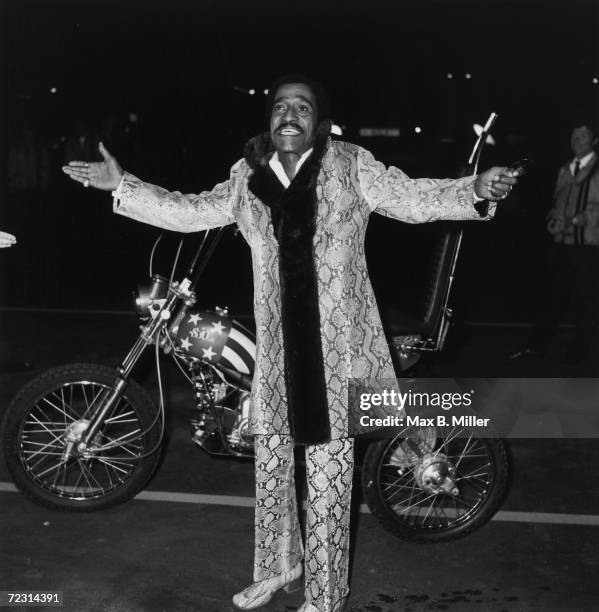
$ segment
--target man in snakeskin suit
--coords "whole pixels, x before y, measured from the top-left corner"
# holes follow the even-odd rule
[[[300,75],[290,75],[274,83],[269,100],[270,130],[247,142],[244,158],[232,167],[229,180],[199,195],[170,192],[123,172],[114,158],[101,146],[104,163],[73,162],[63,170],[72,178],[88,186],[114,191],[114,211],[143,222],[186,233],[236,222],[251,248],[254,274],[257,354],[252,393],[251,428],[255,435],[256,467],[255,555],[253,584],[232,598],[239,609],[254,609],[268,602],[280,588],[290,589],[304,573],[305,612],[336,612],[342,609],[348,597],[349,514],[353,464],[352,416],[348,400],[348,379],[395,380],[392,365],[366,267],[364,240],[369,215],[374,212],[411,223],[448,219],[480,219],[473,203],[478,199],[490,200],[488,217],[494,213],[495,201],[504,198],[518,179],[505,168],[494,168],[480,175],[456,180],[410,179],[396,167],[386,168],[367,151],[349,143],[331,140],[327,100],[320,85]],[[305,544],[301,539],[295,493],[293,445],[305,444],[308,492]]]

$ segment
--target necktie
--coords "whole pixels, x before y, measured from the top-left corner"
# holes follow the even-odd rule
[[[573,174],[574,179],[577,175],[580,169],[580,160],[578,159],[576,159],[574,168],[573,173]]]

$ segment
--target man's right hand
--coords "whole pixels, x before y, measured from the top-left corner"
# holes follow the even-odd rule
[[[12,246],[16,243],[16,237],[9,233],[0,230],[0,248],[6,248]]]
[[[86,187],[90,186],[101,190],[112,191],[117,188],[123,175],[123,171],[115,158],[111,156],[101,142],[99,144],[99,151],[103,158],[103,162],[94,162],[72,161],[67,166],[63,166],[63,171],[72,179],[81,183]]]

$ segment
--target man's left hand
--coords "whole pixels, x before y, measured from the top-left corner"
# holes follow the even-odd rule
[[[513,171],[506,167],[493,167],[477,176],[474,185],[475,194],[480,198],[491,201],[496,201],[501,200],[507,197],[514,185],[516,185],[519,177],[523,174],[523,170],[517,171]]]

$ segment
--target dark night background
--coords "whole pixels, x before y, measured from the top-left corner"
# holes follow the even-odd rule
[[[330,91],[335,121],[344,127],[344,139],[361,144],[385,162],[397,165],[412,176],[456,176],[474,144],[473,123],[484,123],[492,110],[500,115],[493,133],[498,145],[486,149],[482,165],[506,164],[525,155],[534,161],[527,178],[506,202],[494,223],[468,223],[454,300],[459,319],[503,322],[532,320],[548,245],[543,226],[558,166],[570,157],[569,134],[573,125],[599,119],[598,4],[594,1],[554,1],[354,2],[245,2],[222,1],[66,2],[4,1],[1,7],[2,33],[2,200],[0,204],[0,229],[17,234],[18,246],[0,252],[3,278],[0,306],[128,309],[132,288],[146,276],[149,251],[159,231],[111,214],[110,195],[72,185],[60,171],[76,120],[85,121],[93,138],[99,136],[127,170],[161,186],[195,193],[225,179],[247,138],[264,129],[264,90],[278,74],[299,69],[323,81]],[[369,267],[379,299],[405,305],[422,292],[430,249],[437,227],[412,227],[373,215],[368,238]],[[248,248],[229,232],[217,252],[199,295],[203,305],[226,304],[236,313],[251,313],[251,270]],[[49,168],[48,186],[22,197],[9,186],[9,151],[19,144],[25,126],[35,133],[36,147],[47,152]],[[179,238],[173,233],[159,247],[156,268],[168,274]],[[361,138],[359,130],[365,128],[400,128],[400,138]],[[185,242],[187,258],[195,241],[193,235]]]

